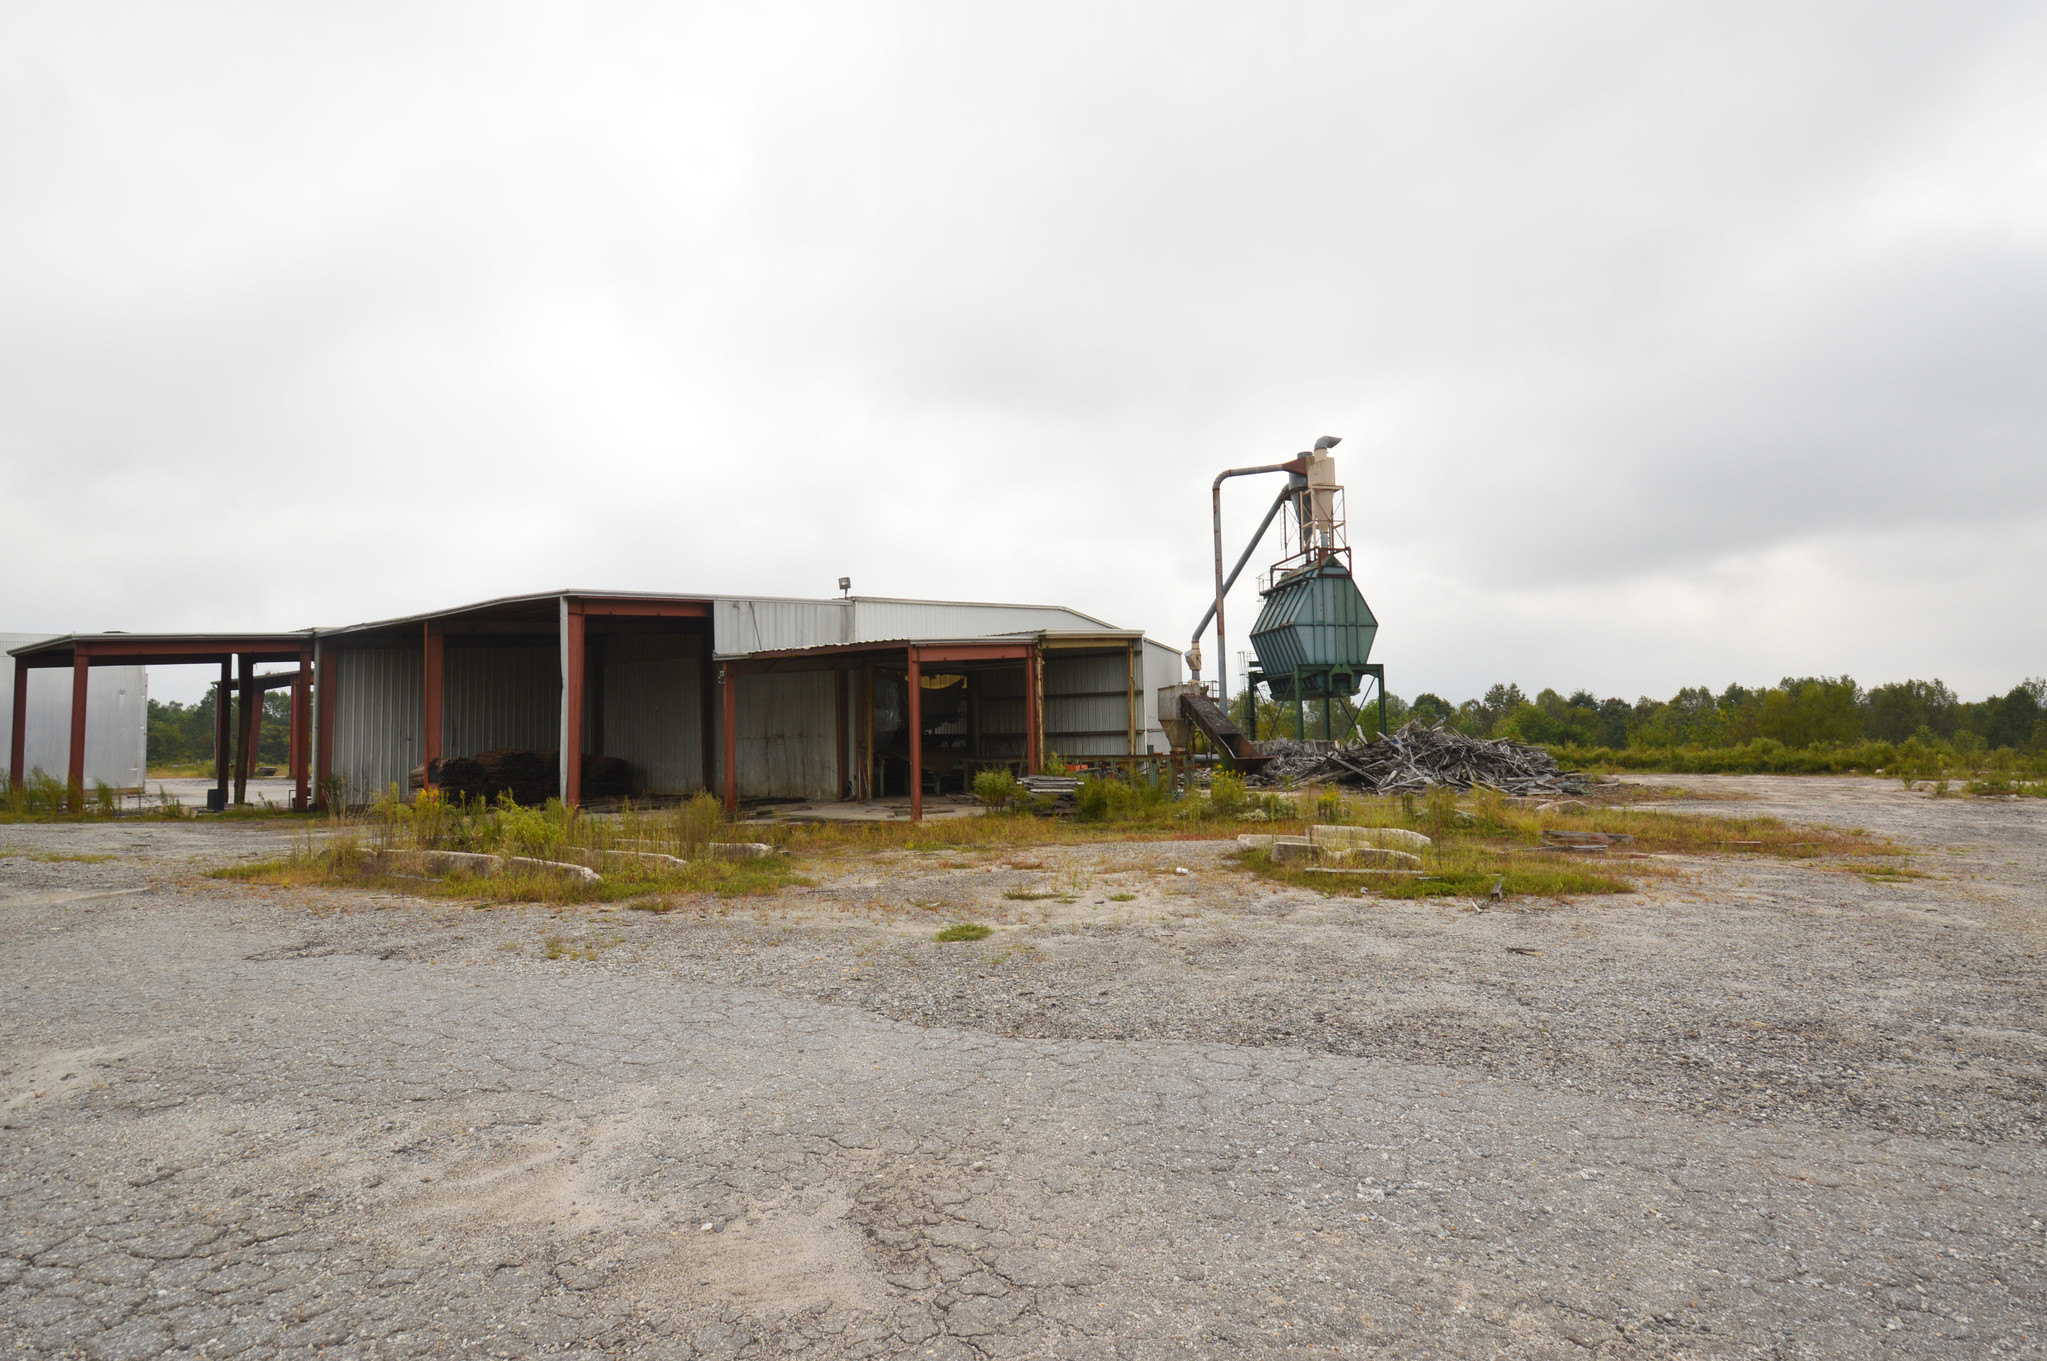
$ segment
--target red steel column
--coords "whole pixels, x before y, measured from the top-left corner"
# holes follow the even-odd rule
[[[232,654],[223,654],[221,661],[221,672],[216,695],[215,742],[216,746],[215,773],[219,804],[225,808],[230,784],[229,763],[232,741],[232,707],[233,701]]]
[[[423,792],[437,788],[442,753],[444,686],[444,637],[440,628],[433,622],[423,625],[424,669],[423,687],[424,719],[422,752],[423,772]]]
[[[290,769],[295,782],[293,804],[294,811],[306,811],[309,805],[309,768],[310,764],[312,657],[311,651],[301,649],[298,674],[291,690],[291,730]]]
[[[921,660],[918,650],[913,647],[908,650],[907,679],[907,730],[909,757],[909,775],[912,822],[921,822],[923,802],[922,789],[922,751]]]
[[[324,645],[319,650],[315,694],[316,734],[314,775],[315,807],[325,809],[330,804],[333,764],[333,737],[335,724],[334,679],[336,664],[331,648]]]
[[[1025,773],[1036,774],[1040,770],[1042,736],[1042,717],[1040,693],[1039,650],[1034,646],[1024,661],[1025,683]]]
[[[722,696],[724,774],[724,805],[728,816],[736,816],[738,809],[738,792],[736,766],[736,687],[738,676],[737,670],[730,662],[723,667]]]
[[[90,654],[84,646],[74,646],[74,652],[68,783],[68,801],[73,814],[83,813],[85,768],[85,746]]]
[[[246,804],[247,783],[253,773],[255,749],[260,739],[260,717],[264,695],[254,687],[254,660],[251,654],[243,653],[238,656],[240,677],[239,748],[236,754],[234,803]]]
[[[20,790],[25,784],[27,693],[29,670],[26,659],[16,658],[14,666],[14,686],[12,700],[9,772],[9,781],[11,789]]]
[[[570,601],[567,618],[567,641],[568,653],[564,670],[565,741],[561,756],[565,795],[564,802],[573,807],[580,804],[585,657],[586,621],[580,601]]]

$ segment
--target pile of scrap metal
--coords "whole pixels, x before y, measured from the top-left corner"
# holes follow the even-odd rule
[[[1462,790],[1483,786],[1516,795],[1580,793],[1584,784],[1574,772],[1562,772],[1546,752],[1506,739],[1479,739],[1413,721],[1395,732],[1365,744],[1339,745],[1272,739],[1260,743],[1261,750],[1276,757],[1263,771],[1265,781],[1332,784],[1375,794],[1417,793],[1438,785]]]

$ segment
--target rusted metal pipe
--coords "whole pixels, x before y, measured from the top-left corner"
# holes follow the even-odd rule
[[[1224,600],[1225,595],[1286,498],[1294,489],[1291,479],[1287,490],[1277,499],[1233,572],[1225,579],[1223,565],[1221,494],[1223,482],[1229,478],[1275,472],[1287,472],[1305,480],[1306,454],[1284,463],[1226,470],[1214,479],[1212,489],[1216,595],[1213,605],[1194,634],[1194,645],[1198,648],[1200,635],[1212,615],[1216,626],[1218,695],[1222,705],[1227,706],[1227,669]],[[1199,670],[1194,668],[1195,680],[1199,680]]]

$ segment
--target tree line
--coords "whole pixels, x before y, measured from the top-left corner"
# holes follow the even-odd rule
[[[1601,698],[1582,688],[1568,695],[1546,688],[1531,698],[1515,683],[1494,684],[1480,697],[1455,704],[1426,691],[1410,701],[1388,695],[1389,728],[1413,719],[1483,738],[1507,737],[1530,744],[1576,752],[1777,750],[1815,752],[1882,744],[1955,760],[2002,754],[2047,757],[2047,679],[2030,678],[2003,694],[1965,702],[1943,680],[1905,680],[1864,689],[1849,675],[1834,677],[1787,677],[1771,687],[1728,686],[1717,694],[1705,687],[1684,687],[1668,700]],[[1255,711],[1260,736],[1295,737],[1295,707],[1260,694],[1235,696],[1232,716],[1247,729]],[[1333,707],[1333,735],[1341,740],[1355,719],[1357,737],[1377,728],[1376,702],[1366,698],[1360,705],[1339,699]],[[1306,737],[1323,736],[1322,712],[1318,703],[1306,706]]]
[[[215,686],[196,704],[149,700],[147,760],[150,768],[211,763],[215,758]],[[289,757],[290,692],[271,691],[265,694],[257,751],[258,763],[283,765]]]

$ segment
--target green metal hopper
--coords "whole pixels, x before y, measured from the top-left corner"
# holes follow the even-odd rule
[[[1333,555],[1290,571],[1261,593],[1264,604],[1250,635],[1259,665],[1251,680],[1267,685],[1275,699],[1296,701],[1355,696],[1369,675],[1383,685],[1383,668],[1368,662],[1379,625],[1343,558]]]

